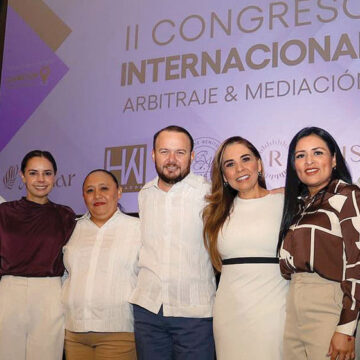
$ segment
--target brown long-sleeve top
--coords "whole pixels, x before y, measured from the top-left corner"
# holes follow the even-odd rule
[[[360,295],[360,190],[357,186],[347,184],[340,180],[335,180],[311,199],[305,199],[300,205],[300,210],[284,239],[280,252],[280,266],[282,274],[286,279],[290,279],[293,272],[316,272],[322,277],[330,280],[340,282],[343,293],[343,306],[336,331],[352,336],[355,332],[359,313]]]
[[[21,200],[8,202],[0,204],[0,276],[6,275],[10,275],[30,277],[48,277],[61,276],[64,271],[62,248],[70,237],[75,225],[75,214],[69,207],[49,202],[41,205],[23,198]]]

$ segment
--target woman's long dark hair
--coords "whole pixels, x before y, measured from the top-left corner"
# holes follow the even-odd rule
[[[295,149],[299,140],[310,135],[315,135],[321,138],[327,145],[333,157],[335,153],[336,162],[336,166],[333,170],[331,180],[336,179],[340,179],[348,183],[352,183],[352,178],[338,145],[335,140],[326,130],[316,127],[306,127],[301,130],[295,135],[290,144],[288,154],[286,174],[285,193],[285,199],[277,249],[278,253],[279,252],[282,242],[298,211],[298,196],[305,195],[308,191],[307,186],[300,181],[296,173],[294,162],[295,160]]]

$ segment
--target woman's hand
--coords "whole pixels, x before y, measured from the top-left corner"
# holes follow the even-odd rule
[[[331,357],[331,360],[355,360],[355,338],[338,332],[335,332],[331,340],[327,356]]]

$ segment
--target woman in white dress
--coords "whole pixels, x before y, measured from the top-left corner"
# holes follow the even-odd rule
[[[212,191],[207,197],[207,205],[204,210],[204,239],[214,267],[222,274],[216,296],[214,310],[214,332],[217,360],[259,359],[265,360],[282,360],[282,343],[285,314],[285,300],[288,284],[281,277],[276,256],[276,248],[283,206],[283,194],[272,194],[266,188],[263,172],[263,165],[258,151],[249,141],[237,136],[225,140],[218,149],[214,159],[212,171]]]

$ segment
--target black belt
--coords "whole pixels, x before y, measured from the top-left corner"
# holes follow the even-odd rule
[[[239,264],[262,263],[271,263],[278,264],[279,262],[279,258],[275,257],[241,257],[239,258],[234,258],[226,259],[222,260],[222,264],[225,265]]]

